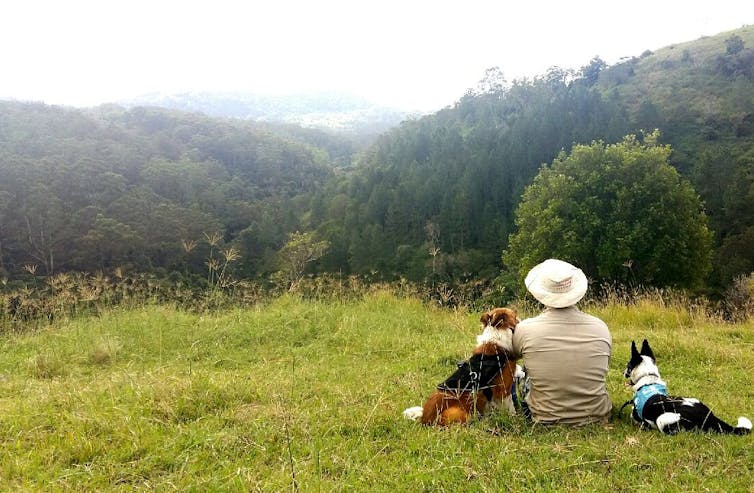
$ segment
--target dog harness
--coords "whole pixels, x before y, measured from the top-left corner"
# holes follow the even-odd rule
[[[637,390],[636,390],[633,401],[634,409],[640,419],[643,420],[643,411],[645,406],[649,399],[657,395],[667,396],[668,394],[665,384],[657,383],[646,385]]]
[[[505,355],[501,359],[501,355],[490,356],[486,356],[482,354],[478,354],[473,356],[468,360],[458,363],[458,369],[447,379],[443,382],[437,385],[437,390],[457,393],[482,391],[486,397],[490,400],[492,399],[491,383],[494,379],[502,370],[503,366],[508,359]]]

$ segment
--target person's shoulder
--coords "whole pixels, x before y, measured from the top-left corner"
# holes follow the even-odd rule
[[[543,314],[539,314],[539,315],[520,320],[516,327],[517,330],[521,328],[526,328],[524,327],[534,325],[537,324],[541,319]]]
[[[586,321],[588,321],[596,325],[607,327],[607,325],[603,320],[596,316],[579,310],[579,313],[582,318]]]

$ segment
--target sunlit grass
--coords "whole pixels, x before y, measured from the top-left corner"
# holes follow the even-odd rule
[[[193,313],[167,306],[106,310],[95,316],[77,318],[0,338],[0,490],[5,491],[174,491],[345,491],[639,491],[747,491],[754,476],[754,448],[751,437],[724,437],[691,433],[670,438],[634,428],[625,413],[608,425],[577,428],[531,426],[520,417],[489,416],[466,427],[428,428],[403,420],[400,411],[421,401],[453,368],[453,362],[468,356],[478,328],[477,312],[432,308],[412,298],[377,292],[349,301],[313,301],[290,295],[262,304],[213,312]],[[754,365],[754,329],[750,323],[726,324],[702,313],[648,298],[633,306],[613,303],[584,308],[608,321],[615,343],[607,385],[616,409],[630,396],[621,376],[631,339],[650,338],[671,391],[701,397],[724,419],[733,420],[740,414],[754,416],[751,369]]]

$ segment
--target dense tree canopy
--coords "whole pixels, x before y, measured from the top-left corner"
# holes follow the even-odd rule
[[[302,276],[301,269],[280,263],[281,252],[297,230],[312,244],[329,246],[304,265],[306,273],[364,274],[373,279],[406,279],[442,284],[495,280],[504,266],[499,252],[508,249],[507,266],[519,272],[546,254],[571,255],[596,279],[678,286],[704,286],[721,293],[734,277],[754,271],[754,26],[658,50],[609,66],[596,57],[578,72],[554,68],[539,77],[508,82],[499,68],[488,69],[477,87],[440,112],[404,122],[357,152],[357,140],[309,128],[254,123],[151,108],[102,107],[84,110],[0,101],[0,278],[19,278],[70,270],[131,269],[173,276],[206,276],[209,253],[234,250],[233,275],[265,279],[282,268]],[[623,139],[625,135],[660,129],[663,143]],[[701,211],[697,190],[713,237],[712,271],[707,281],[709,237],[701,222]],[[519,230],[514,222],[522,193],[546,163],[550,163],[527,194],[518,214]],[[639,213],[647,202],[662,195],[658,207]],[[550,221],[529,227],[528,222],[536,214]],[[685,239],[675,236],[676,223],[688,229]],[[527,250],[522,235],[533,235],[534,246]],[[556,229],[577,217],[572,230]],[[531,195],[538,189],[547,189],[537,201]]]
[[[104,107],[87,111],[33,104],[0,102],[0,277],[18,277],[33,268],[38,275],[51,275],[64,270],[94,270],[121,267],[132,270],[204,272],[208,247],[202,239],[218,232],[222,243],[235,246],[244,256],[237,274],[255,276],[265,269],[274,269],[275,253],[285,242],[288,233],[298,228],[306,206],[295,198],[311,193],[333,173],[332,163],[343,163],[348,141],[316,131],[209,118],[159,109]],[[187,251],[182,245],[194,243],[198,246]],[[331,157],[328,148],[339,154]]]
[[[628,136],[617,144],[607,145],[601,142],[575,146],[569,154],[561,153],[551,166],[544,166],[524,193],[516,214],[517,233],[512,234],[508,248],[503,255],[505,264],[522,278],[530,268],[545,259],[553,257],[569,261],[579,266],[592,278],[598,281],[618,281],[650,285],[698,288],[710,271],[712,237],[698,196],[688,181],[681,178],[676,170],[669,165],[670,147],[657,144],[658,133],[652,133],[641,144],[635,136]]]
[[[318,193],[313,206],[313,227],[334,246],[322,261],[322,265],[339,264],[341,271],[357,273],[377,272],[384,277],[403,276],[417,280],[429,277],[451,280],[467,277],[493,278],[500,269],[499,255],[513,226],[513,213],[521,193],[542,163],[550,161],[563,149],[569,149],[573,143],[598,137],[613,142],[626,133],[628,123],[619,108],[566,71],[554,69],[541,78],[505,84],[498,71],[488,71],[477,89],[468,93],[454,106],[419,120],[410,121],[381,137],[365,157],[356,172],[330,182]],[[430,223],[434,225],[436,237],[429,246],[425,226]]]

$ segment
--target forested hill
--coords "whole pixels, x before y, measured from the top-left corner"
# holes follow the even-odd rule
[[[541,169],[575,144],[616,143],[628,135],[659,128],[660,143],[672,146],[671,163],[701,196],[715,237],[713,271],[707,287],[722,289],[735,275],[754,272],[754,28],[749,27],[641,54],[610,67],[596,57],[576,73],[555,68],[533,79],[507,81],[499,70],[488,70],[479,85],[446,109],[388,130],[356,160],[352,142],[336,135],[297,126],[277,126],[156,109],[105,107],[85,111],[32,104],[0,102],[0,277],[18,278],[33,272],[44,275],[70,269],[93,270],[122,268],[174,275],[206,275],[209,248],[232,246],[241,258],[232,264],[236,276],[263,277],[280,268],[275,255],[295,240],[287,254],[313,248],[319,260],[307,264],[310,271],[368,275],[372,279],[432,280],[433,284],[490,281],[506,270],[500,256],[515,228],[514,217],[522,193]],[[308,233],[300,237],[289,236],[296,231]]]
[[[598,87],[605,97],[617,99],[626,110],[636,128],[661,128],[665,142],[673,146],[672,163],[693,185],[703,200],[710,226],[715,235],[714,271],[711,283],[725,286],[734,276],[754,272],[754,26],[748,26],[737,30],[662,48],[601,72]]]
[[[429,276],[447,280],[463,278],[493,277],[500,269],[500,254],[513,227],[513,214],[522,191],[543,163],[549,162],[563,149],[569,148],[573,142],[589,142],[594,139],[619,140],[631,127],[617,102],[604,98],[583,79],[573,80],[566,71],[554,70],[539,79],[506,84],[498,73],[490,72],[481,91],[471,91],[452,107],[417,121],[410,121],[381,137],[363,161],[361,171],[342,180],[329,182],[314,205],[313,217],[322,218],[317,230],[332,244],[330,254],[322,261],[328,270],[345,263],[354,272],[377,272],[419,279]]]
[[[480,84],[452,107],[417,121],[410,121],[383,136],[364,159],[360,173],[329,182],[312,205],[319,235],[331,242],[330,252],[322,261],[321,268],[396,276],[451,280],[492,277],[501,270],[500,254],[514,228],[513,214],[523,190],[544,163],[549,163],[562,151],[568,152],[574,143],[617,142],[625,135],[660,128],[663,142],[673,145],[672,163],[694,186],[704,201],[716,237],[713,285],[722,286],[737,274],[754,271],[754,80],[754,28],[750,27],[642,54],[611,67],[596,57],[576,74],[555,68],[533,80],[506,81],[500,71],[490,70]]]
[[[754,272],[754,25],[738,30],[671,46],[643,55],[602,71],[597,86],[604,97],[616,100],[625,108],[635,128],[658,128],[662,130],[664,140],[673,146],[672,160],[675,167],[690,180],[702,198],[711,228],[715,234],[715,250],[713,283],[724,284],[736,275]]]
[[[241,252],[245,274],[254,275],[269,251],[277,250],[289,231],[297,229],[302,210],[296,199],[319,188],[333,173],[333,166],[348,167],[353,149],[349,141],[320,131],[219,119],[159,109],[104,107],[86,111],[35,104],[0,102],[0,277],[15,277],[32,270],[39,276],[71,269],[90,270],[120,267],[135,270],[203,269],[204,237],[219,232],[223,244],[234,244]]]
[[[159,107],[189,112],[198,112],[215,117],[293,124],[306,127],[333,130],[350,134],[353,137],[373,137],[398,124],[412,113],[375,104],[363,98],[336,92],[319,92],[303,94],[264,95],[260,94],[236,92],[219,93],[193,92],[173,94],[149,94],[118,103],[128,108],[142,106]]]

